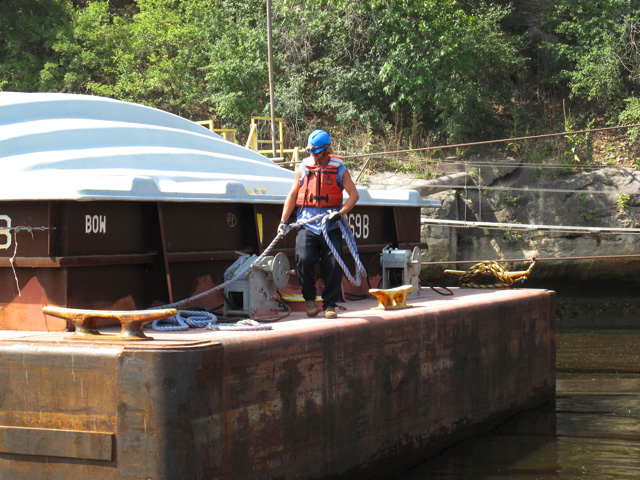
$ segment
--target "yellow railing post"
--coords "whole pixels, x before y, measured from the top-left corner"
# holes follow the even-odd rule
[[[218,129],[214,128],[213,120],[205,120],[201,121],[194,122],[200,125],[207,128],[215,133],[217,133],[223,137],[224,139],[233,143],[237,143],[236,140],[236,136],[235,129],[226,129],[222,128]]]
[[[275,118],[275,120],[279,125],[278,132],[279,130],[279,138],[276,143],[280,143],[280,157],[286,152],[283,147],[283,122],[282,118]],[[251,121],[252,129],[253,125],[257,125],[259,121],[271,121],[270,117],[251,116]],[[265,144],[272,144],[272,140],[261,139],[257,138],[258,145]],[[257,152],[264,154],[274,154],[272,149],[267,150],[258,148]]]
[[[213,129],[214,132],[220,134],[224,139],[233,143],[236,143],[235,129]]]
[[[264,117],[252,116],[250,130],[245,147],[264,155],[274,154],[272,149],[266,150],[260,148],[260,144],[272,143],[272,140],[259,139],[259,121],[271,121],[270,117]],[[282,118],[275,118],[279,125],[278,131],[279,137],[278,141],[279,145],[279,157],[271,159],[277,163],[283,162],[285,154],[292,154],[292,163],[296,163],[300,161],[300,147],[295,147],[292,149],[285,149],[283,139],[284,135]],[[219,134],[226,140],[236,143],[236,133],[235,129],[218,129],[214,128],[213,119],[194,122],[214,132]]]
[[[258,151],[257,125],[257,124],[252,122],[251,127],[247,141],[246,146],[246,148],[248,148],[255,151]]]
[[[212,131],[214,130],[213,120],[205,120],[201,121],[194,122],[196,123],[207,128]]]

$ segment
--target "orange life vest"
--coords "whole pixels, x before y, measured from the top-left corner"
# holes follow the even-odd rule
[[[305,168],[305,175],[299,190],[296,205],[304,207],[337,207],[342,206],[343,198],[342,187],[338,184],[337,177],[339,166],[343,164],[344,158],[334,155],[330,155],[330,161],[326,167],[321,168],[314,162],[312,157],[308,157],[302,162]]]

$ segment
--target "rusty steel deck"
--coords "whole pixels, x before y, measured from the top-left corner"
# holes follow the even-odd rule
[[[424,288],[420,298],[408,300],[412,308],[390,311],[373,310],[375,299],[347,303],[337,320],[309,319],[297,312],[273,325],[273,330],[257,332],[221,332],[206,330],[170,333],[145,330],[155,340],[142,342],[82,340],[67,332],[0,331],[0,479],[151,479],[156,480],[310,478],[352,475],[379,469],[390,461],[435,451],[486,429],[514,413],[553,401],[555,390],[555,293],[547,290],[489,290],[453,289],[454,295],[445,297]]]

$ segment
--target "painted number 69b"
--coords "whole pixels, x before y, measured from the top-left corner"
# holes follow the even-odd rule
[[[369,216],[366,214],[348,214],[348,223],[352,231],[355,238],[361,238],[365,239],[369,237]]]

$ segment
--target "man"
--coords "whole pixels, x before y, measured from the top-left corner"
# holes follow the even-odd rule
[[[332,139],[325,130],[316,130],[309,135],[307,149],[311,156],[305,159],[297,169],[292,188],[285,201],[278,231],[283,231],[293,210],[297,206],[297,221],[307,220],[322,213],[329,215],[327,233],[330,240],[337,252],[342,252],[342,236],[337,222],[354,207],[360,197],[348,170],[343,164],[343,158],[333,154],[331,146]],[[322,261],[325,288],[322,294],[324,317],[330,319],[337,318],[335,308],[340,296],[343,272],[322,234],[321,220],[306,225],[298,230],[296,240],[296,261],[299,280],[302,286],[302,295],[305,301],[305,310],[308,317],[317,316],[315,267],[318,261]],[[342,194],[345,189],[349,196],[344,205]]]

